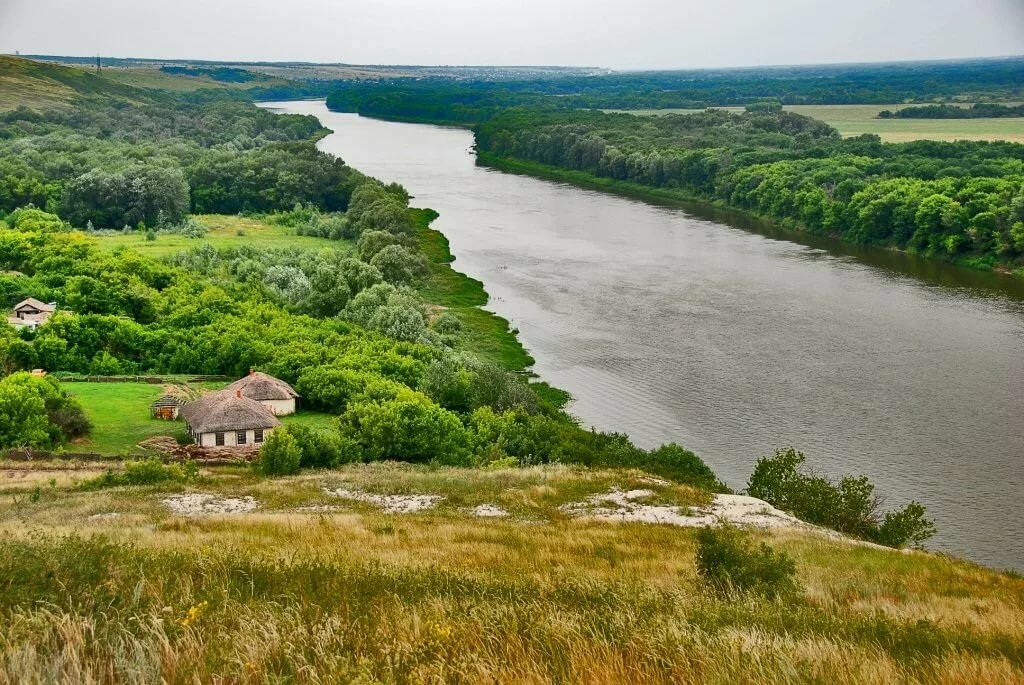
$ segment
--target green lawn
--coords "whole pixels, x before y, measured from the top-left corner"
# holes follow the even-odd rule
[[[62,385],[66,390],[80,399],[86,413],[92,422],[93,429],[89,439],[69,447],[69,451],[95,452],[112,456],[127,451],[142,452],[136,445],[140,440],[159,435],[169,435],[183,438],[185,434],[184,423],[180,421],[170,422],[151,418],[149,411],[150,404],[164,393],[163,385],[140,383],[109,383],[75,382]]]
[[[845,138],[866,133],[878,134],[885,142],[902,142],[919,139],[946,141],[959,140],[1004,140],[1024,143],[1024,118],[961,119],[939,120],[909,119],[877,119],[877,114],[883,110],[895,111],[908,105],[801,105],[785,106],[785,110],[805,115],[825,122],[835,127]],[[649,110],[631,110],[633,114],[651,116],[673,113],[692,113],[702,110],[680,109]],[[743,111],[743,107],[723,107],[731,111]]]
[[[303,410],[300,408],[298,412],[291,415],[280,417],[282,423],[286,426],[300,425],[319,430],[330,430],[334,428],[334,416],[328,413],[311,410]]]
[[[134,231],[128,234],[98,236],[100,245],[109,250],[126,247],[156,258],[173,255],[182,250],[187,250],[208,242],[218,249],[242,245],[252,245],[276,249],[297,247],[311,249],[330,247],[341,250],[351,250],[352,241],[340,240],[336,241],[317,237],[295,235],[295,229],[270,223],[261,219],[231,215],[198,215],[194,217],[210,230],[204,238],[198,239],[175,234],[158,234],[156,240],[148,241],[142,233]]]

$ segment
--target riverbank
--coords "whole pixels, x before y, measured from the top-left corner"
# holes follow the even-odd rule
[[[678,189],[664,189],[598,176],[581,171],[567,169],[534,161],[504,157],[476,149],[477,158],[480,164],[507,172],[528,175],[548,180],[568,183],[584,188],[612,193],[625,197],[678,207],[699,215],[720,212],[729,214],[720,220],[775,237],[780,235],[793,241],[817,247],[823,246],[844,253],[862,254],[867,251],[879,253],[895,253],[950,266],[1009,277],[1024,283],[1024,268],[1012,270],[975,259],[963,258],[954,259],[939,255],[923,256],[893,247],[885,248],[853,244],[836,235],[825,235],[805,230],[795,222],[780,224],[772,218],[732,206],[721,200],[706,198]]]
[[[426,282],[418,288],[428,302],[446,308],[458,316],[463,326],[460,344],[482,359],[532,378],[531,387],[552,407],[562,409],[572,399],[569,393],[538,379],[531,369],[536,361],[523,345],[516,330],[511,327],[508,320],[485,308],[490,299],[482,281],[472,278],[452,267],[455,259],[451,252],[449,241],[440,231],[431,228],[431,223],[439,216],[433,209],[412,209],[412,213],[420,236],[420,249],[429,261],[430,274]]]

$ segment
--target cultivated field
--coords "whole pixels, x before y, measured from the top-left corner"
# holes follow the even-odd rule
[[[837,129],[845,138],[866,133],[878,134],[885,142],[903,142],[919,139],[946,141],[959,140],[1005,140],[1013,142],[1024,142],[1024,118],[963,119],[937,120],[913,119],[877,119],[877,114],[883,110],[895,111],[907,105],[796,105],[783,107],[786,111],[791,111],[824,121]],[[641,115],[662,115],[670,113],[692,113],[700,110],[665,109],[661,110],[632,110],[631,113]],[[742,107],[721,108],[733,111],[743,111]]]
[[[470,470],[379,464],[267,481],[241,469],[208,472],[195,483],[85,490],[79,484],[95,472],[81,471],[57,479],[11,477],[13,463],[0,483],[0,682],[206,682],[579,683],[1020,682],[1024,676],[1024,580],[939,556],[875,549],[789,529],[758,536],[795,557],[803,590],[797,600],[785,601],[715,594],[702,585],[694,570],[694,531],[674,526],[609,522],[573,517],[561,507],[618,489],[647,488],[661,503],[698,508],[709,496],[684,486],[653,484],[641,473],[554,467],[496,470]],[[392,513],[352,495],[432,495],[444,498],[415,513]]]

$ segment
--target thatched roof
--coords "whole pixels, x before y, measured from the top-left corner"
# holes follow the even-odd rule
[[[179,397],[171,394],[165,394],[152,403],[151,407],[155,408],[164,407],[170,407],[177,406],[179,407],[185,404],[185,401]]]
[[[299,397],[298,393],[287,383],[261,372],[252,372],[226,387],[230,391],[241,391],[243,396],[257,401],[270,400],[285,400]]]
[[[17,311],[23,307],[29,307],[44,312],[52,312],[56,309],[55,304],[45,303],[35,298],[29,297],[14,306],[14,311]]]
[[[221,391],[205,395],[181,408],[180,413],[192,430],[199,433],[222,432],[276,427],[282,424],[265,406],[254,400],[243,396],[233,390],[226,389]]]

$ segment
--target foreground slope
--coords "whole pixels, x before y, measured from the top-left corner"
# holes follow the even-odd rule
[[[667,525],[607,522],[570,515],[571,505],[618,489],[647,488],[660,504],[699,508],[709,495],[691,488],[655,482],[640,472],[559,467],[483,470],[417,467],[379,463],[268,481],[243,470],[218,471],[190,484],[81,491],[78,484],[92,472],[21,471],[9,464],[0,499],[0,588],[0,680],[11,682],[190,682],[222,678],[231,682],[828,682],[1019,682],[1024,676],[1024,580],[939,556],[872,548],[786,528],[758,534],[795,557],[803,590],[794,601],[721,596],[704,589],[694,570],[694,530]]]

